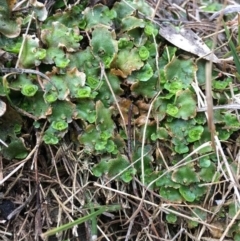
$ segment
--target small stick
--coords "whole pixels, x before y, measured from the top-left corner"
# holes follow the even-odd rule
[[[213,106],[213,110],[222,109],[240,109],[240,104],[227,104],[225,105]],[[197,109],[198,112],[202,112],[207,111],[207,107],[202,107]]]
[[[128,130],[127,128],[128,132],[128,142],[127,140],[128,148],[128,154],[131,162],[132,160],[132,130],[131,123],[132,117],[133,105],[131,102],[128,112]]]
[[[55,88],[58,93],[58,90],[56,86],[51,80],[48,76],[37,70],[29,69],[12,68],[0,68],[0,72],[5,73],[14,73],[21,74],[25,73],[30,74],[35,74],[40,76],[45,79],[52,84]]]
[[[12,219],[15,215],[21,212],[24,207],[30,203],[34,196],[36,192],[36,187],[32,192],[31,194],[24,203],[17,208],[7,216],[7,220],[8,220]]]

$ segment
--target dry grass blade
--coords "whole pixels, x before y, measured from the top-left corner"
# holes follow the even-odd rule
[[[211,61],[206,63],[206,95],[207,111],[208,125],[211,135],[212,146],[216,151],[216,148],[214,136],[216,135],[216,131],[215,126],[213,119],[213,108],[212,91],[212,63]]]
[[[120,107],[117,100],[116,96],[113,90],[106,74],[104,66],[101,62],[100,64],[101,70],[102,72],[106,82],[110,90],[113,97],[118,110],[123,122],[123,127],[126,134],[126,136],[128,136],[128,132],[126,126],[125,120]]]

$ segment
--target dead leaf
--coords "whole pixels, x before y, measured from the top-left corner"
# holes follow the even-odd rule
[[[131,100],[123,98],[119,102],[120,109],[124,117],[125,123],[128,123],[128,117],[132,102]],[[139,113],[138,108],[134,105],[133,104],[132,111],[132,119],[134,115],[138,115]]]
[[[190,29],[186,29],[183,27],[179,29],[173,25],[169,23],[161,23],[160,26],[159,34],[168,41],[172,44],[181,49],[185,51],[207,60],[211,60],[211,58],[214,63],[219,63],[221,62],[214,53],[211,57],[211,52],[211,51],[205,43],[203,42],[201,38]]]

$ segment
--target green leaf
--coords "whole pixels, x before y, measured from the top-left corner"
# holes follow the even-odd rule
[[[173,172],[172,176],[172,180],[175,182],[182,184],[187,185],[187,186],[192,183],[199,182],[199,178],[197,174],[194,169],[190,166],[186,165],[186,166],[181,167],[175,171]]]
[[[81,98],[86,98],[90,97],[91,92],[91,88],[87,86],[85,86],[79,89],[78,90],[76,96],[76,97]]]
[[[166,123],[166,129],[170,131],[169,132],[173,138],[173,142],[174,144],[187,143],[186,141],[186,137],[188,129],[195,125],[195,124],[194,120],[190,120],[186,121],[181,119],[173,119],[175,120],[168,123]],[[176,142],[174,140],[175,137],[175,140],[179,140],[180,141]]]
[[[210,3],[205,6],[207,7],[204,7],[203,11],[206,12],[216,12],[220,11],[223,7],[223,6],[224,5],[219,2],[210,2]]]
[[[237,213],[238,212],[240,208],[239,204],[235,203],[230,203],[229,206],[229,212],[228,213],[230,218],[234,218]],[[239,219],[240,217],[240,215],[238,215],[237,219]]]
[[[174,147],[174,150],[179,154],[183,154],[188,152],[189,150],[188,146],[185,145],[187,144],[181,143],[177,145]]]
[[[236,66],[238,74],[240,74],[240,63],[236,48],[231,38],[229,30],[226,25],[227,24],[223,23],[225,31],[226,34],[229,41],[228,42],[229,46],[231,50],[231,52],[233,56],[234,62]]]
[[[148,36],[152,36],[152,35],[156,36],[158,34],[158,30],[150,23],[146,24],[146,25],[144,29],[145,34]]]
[[[195,194],[196,198],[197,201],[198,199],[198,201],[202,199],[207,192],[208,190],[209,189],[205,186],[200,186],[199,184],[195,183],[193,185],[192,183],[190,187],[189,185],[191,191]]]
[[[60,76],[54,75],[51,78],[51,82],[53,83],[47,82],[45,84],[45,88],[46,92],[48,92],[53,93],[53,89],[55,91],[53,88],[53,84],[57,89],[58,91],[57,95],[58,94],[57,98],[60,100],[65,100],[69,94],[70,93],[69,89],[67,85],[67,81],[65,80],[64,76]],[[57,93],[53,94],[55,95]]]
[[[106,9],[105,11],[104,9],[103,16],[101,16],[101,20],[103,17],[104,16],[105,16],[110,19],[113,19],[117,17],[117,15],[116,11],[113,10],[115,9],[108,10],[110,9]]]
[[[66,55],[64,51],[58,47],[49,47],[46,51],[46,55],[43,61],[46,64],[51,64],[55,63],[57,67],[62,68],[63,68],[67,67],[70,61],[67,57],[66,59]]]
[[[212,163],[210,161],[210,165],[206,167],[202,167],[199,173],[199,175],[200,179],[204,181],[205,182],[209,182],[214,181],[213,178],[216,172],[216,166]]]
[[[86,121],[88,121],[90,123],[94,123],[96,119],[95,103],[92,101],[88,99],[80,99],[82,100],[78,100],[78,102],[76,104],[75,117],[76,119],[80,119]]]
[[[112,24],[112,20],[115,16],[116,12],[113,10],[115,9],[109,10],[107,6],[103,5],[96,5],[92,8],[86,8],[83,13],[85,17],[85,22],[88,24],[85,26],[85,30],[89,30],[94,27],[95,28],[102,26],[111,26]]]
[[[108,173],[110,177],[112,177],[116,175],[130,165],[128,161],[127,162],[127,158],[123,155],[118,155],[117,158],[111,159],[110,159],[108,163],[109,165]]]
[[[152,146],[150,145],[145,145],[144,148],[144,153],[149,153],[143,157],[144,169],[146,170],[151,168],[151,162],[153,162],[153,157],[151,153],[148,152],[152,149]],[[135,147],[133,151],[133,158],[132,156],[133,162],[140,159],[141,157],[142,147],[138,145]],[[141,162],[142,161],[138,161],[138,162],[134,164],[134,168],[139,172],[137,173],[141,173],[141,167],[142,169]]]
[[[225,113],[223,119],[224,117],[224,121],[226,124],[225,128],[229,129],[236,128],[238,129],[240,126],[239,120],[238,119],[236,115],[234,114],[229,113]]]
[[[112,106],[113,103],[115,103],[114,97],[113,96],[106,81],[103,81],[103,82],[101,85],[100,89],[98,89],[98,94],[95,99],[98,100],[100,100],[104,105],[104,106],[108,107]],[[107,73],[108,80],[115,95],[119,96],[123,94],[124,92],[120,85],[121,85],[121,81],[119,77],[109,73],[108,75]]]
[[[162,197],[163,198],[167,201],[175,202],[177,203],[181,203],[183,199],[182,198],[182,197],[179,192],[178,189],[161,187],[160,189],[160,193],[159,193]]]
[[[104,107],[104,106],[101,101],[98,101],[96,104],[96,124],[99,129],[99,130],[104,131],[108,131],[110,134],[113,131],[115,126],[113,121],[111,117],[111,110]]]
[[[107,140],[113,135],[111,133],[107,131],[103,131],[100,135],[100,138],[103,140]]]
[[[149,63],[147,63],[142,67],[144,68],[142,68],[138,71],[132,76],[136,75],[136,78],[140,81],[144,81],[144,82],[149,80],[153,75],[153,71],[152,68]]]
[[[34,81],[32,77],[33,76],[28,76],[25,74],[20,74],[22,75],[18,75],[16,79],[13,81],[9,82],[9,88],[15,90],[20,90],[24,87],[22,86],[29,86],[27,85],[31,86],[33,85],[32,82]]]
[[[120,38],[118,41],[118,48],[121,49],[132,49],[133,47],[133,42],[126,38]]]
[[[171,213],[170,213],[166,215],[166,218],[167,222],[172,224],[176,223],[177,219],[177,216],[175,214]]]
[[[86,74],[86,76],[98,76],[99,74],[99,59],[95,58],[90,47],[87,47],[85,50],[79,51],[75,53],[72,53],[69,57],[70,62],[68,66],[70,68],[76,68],[80,71]]]
[[[228,78],[226,80],[222,81],[214,80],[212,84],[214,89],[219,90],[225,90],[229,84],[231,81],[232,83],[232,80]]]
[[[69,88],[71,97],[75,98],[79,97],[78,90],[79,92],[79,89],[85,88],[86,77],[85,73],[78,71],[78,69],[76,68],[72,68],[67,71],[66,75],[63,75],[62,77],[67,84],[68,88]]]
[[[53,103],[52,104],[52,115],[48,116],[48,120],[51,122],[56,121],[60,121],[58,120],[64,121],[68,123],[72,122],[72,118],[74,114],[75,109],[75,105],[71,102],[67,101],[60,101],[58,100]]]
[[[117,146],[115,144],[112,140],[108,140],[106,146],[106,151],[109,153],[113,153],[117,151]]]
[[[166,77],[170,82],[174,82],[177,81],[181,83],[182,83],[182,88],[187,89],[185,88],[189,88],[194,78],[194,76],[197,70],[197,68],[192,59],[186,60],[174,58],[173,59],[169,64],[165,66]]]
[[[54,134],[49,132],[45,132],[44,137],[43,135],[43,140],[46,144],[53,145],[57,144],[59,141],[58,139]]]
[[[14,131],[16,134],[20,134],[21,133],[22,125],[21,125],[17,123],[14,125]]]
[[[112,69],[112,73],[114,73],[124,78],[125,78],[133,72],[133,71],[138,70],[144,65],[138,53],[138,49],[136,48],[134,48],[130,51],[126,49],[123,49],[119,51],[112,65],[113,68],[117,70],[113,71]]]
[[[102,160],[92,168],[93,175],[97,176],[95,177],[100,177],[105,173],[108,171],[108,166],[109,166],[107,161],[106,160]]]
[[[185,120],[192,118],[196,116],[196,107],[197,103],[196,102],[194,93],[193,93],[189,90],[187,89],[183,91],[179,91],[177,94],[176,101],[176,105],[178,108],[178,112],[176,115],[176,117],[181,118]]]
[[[99,140],[98,139],[95,145],[95,150],[100,151],[105,150],[106,149],[107,141]]]
[[[58,98],[58,94],[55,92],[48,92],[50,93],[45,93],[44,96],[45,101],[49,103],[51,103],[55,102]]]
[[[156,186],[160,186],[161,188],[161,186],[166,188],[169,187],[176,189],[180,188],[181,185],[179,183],[173,182],[172,178],[172,174],[170,173],[168,173],[164,175],[156,181]],[[163,173],[161,172],[158,174],[160,175]]]
[[[160,61],[162,68],[164,68],[165,77],[168,79],[166,80],[171,80],[167,78],[168,75],[165,73],[167,73],[166,68],[170,61],[175,59],[175,57],[177,49],[176,47],[166,46],[164,49],[164,51],[162,55],[162,64]],[[178,75],[174,75],[171,77],[170,75],[170,78],[174,80],[174,79],[178,77]]]
[[[162,127],[161,127],[157,129],[157,132],[152,134],[151,136],[151,140],[156,141],[157,139],[166,140],[168,137],[168,133],[166,129]]]
[[[221,129],[217,128],[218,138],[222,141],[227,141],[230,137],[233,132],[234,131],[224,130],[226,129]]]
[[[132,168],[131,168],[127,170],[119,177],[126,183],[130,183],[128,182],[132,181],[133,177],[136,173],[136,170]]]
[[[23,37],[25,37],[25,40],[23,50],[21,56],[20,54],[20,59],[19,64],[24,67],[26,68],[30,68],[35,66],[39,66],[41,62],[42,59],[45,58],[46,54],[46,50],[39,47],[39,39],[34,36],[34,37],[31,35],[27,35]]]
[[[21,138],[17,139],[15,139],[11,141],[11,142],[8,146],[8,147],[3,146],[2,151],[3,157],[7,159],[8,160],[12,160],[14,158],[23,159],[27,156],[28,152],[27,148],[26,147],[23,139]]]
[[[188,131],[188,137],[187,141],[190,142],[194,142],[198,140],[200,140],[202,134],[204,130],[205,129],[201,126],[196,126],[192,128]]]
[[[5,45],[3,49],[8,52],[16,54],[18,54],[20,50],[21,46],[22,39],[21,42],[16,42],[16,43],[8,41],[8,43],[6,43],[6,47]]]
[[[192,214],[193,218],[197,218],[203,221],[205,221],[207,218],[207,212],[204,211],[204,210],[197,208],[193,208],[192,210]],[[187,221],[188,225],[188,229],[189,227],[190,229],[198,227],[199,223],[199,222],[191,220],[189,220]]]
[[[20,108],[21,108],[29,113],[33,114],[35,117],[39,119],[44,118],[50,113],[52,109],[49,105],[49,104],[44,101],[43,97],[43,93],[39,91],[37,91],[35,95],[30,98],[29,97],[25,97],[22,102],[21,101]]]
[[[180,90],[182,90],[182,83],[176,80],[175,82],[168,82],[164,84],[164,88],[166,89],[171,93],[175,94]]]
[[[188,188],[190,187],[185,186],[181,186],[179,190],[180,193],[187,202],[192,202],[196,199],[196,195]]]
[[[64,121],[53,121],[52,124],[53,129],[60,131],[62,131],[68,128],[68,123]]]
[[[127,35],[131,40],[133,43],[135,47],[139,48],[144,45],[145,45],[148,39],[147,36],[143,35],[142,33],[142,29],[140,28],[135,28],[133,29],[129,31],[128,31]]]
[[[179,110],[178,107],[173,104],[168,104],[167,106],[166,113],[171,116],[176,117],[178,113]]]
[[[100,136],[100,132],[97,130],[96,129],[95,125],[88,125],[85,129],[85,131],[80,135],[78,139],[81,144],[84,145],[84,151],[87,152],[91,152],[91,153],[95,150],[95,146],[96,142],[100,139],[99,136]]]
[[[71,10],[69,11],[63,11],[58,12],[60,9],[60,8],[64,7],[65,9],[66,5],[65,6],[66,1],[65,0],[59,0],[54,3],[53,8],[54,9],[53,12],[57,12],[59,13],[57,14],[50,14],[50,15],[43,23],[43,28],[51,28],[53,23],[56,22],[58,22],[70,28],[74,27],[79,26],[82,21],[83,21],[83,17],[82,13],[84,4],[80,4],[73,6],[71,6]]]
[[[208,157],[204,157],[199,159],[199,163],[200,167],[205,168],[209,167],[211,164],[211,162]]]
[[[145,25],[144,21],[142,20],[144,19],[137,18],[133,16],[127,16],[127,17],[122,19],[122,31],[128,31],[138,28],[143,28]]]
[[[62,49],[63,46],[67,51],[71,52],[76,51],[79,49],[79,42],[82,38],[82,36],[72,28],[67,27],[63,24],[58,21],[54,22],[52,22],[52,25],[41,31],[41,39],[45,45],[46,44],[49,48],[55,49],[59,49],[59,45]]]
[[[121,2],[116,2],[113,7],[114,10],[116,11],[118,19],[120,19],[120,20],[124,18],[133,14],[135,10],[130,6],[132,5],[129,5],[124,2],[123,2],[119,1]]]
[[[95,28],[92,33],[92,38],[90,43],[92,47],[93,51],[94,54],[100,57],[102,60],[106,68],[109,68],[111,63],[114,58],[114,57],[118,50],[117,42],[118,41],[114,40],[112,33],[106,28],[102,27],[97,27],[99,28]]]
[[[131,4],[134,8],[135,9],[142,13],[143,13],[144,16],[152,16],[154,11],[153,8],[149,7],[148,1],[147,3],[145,0],[131,1],[132,0],[128,1],[132,3]]]
[[[6,0],[2,0],[1,2],[0,15],[1,16],[0,21],[0,33],[4,35],[9,38],[13,38],[17,37],[20,33],[21,31],[20,24],[18,24],[10,19],[10,10],[8,6],[8,2]]]
[[[238,233],[237,232],[234,236],[234,241],[240,241],[240,234]]]
[[[146,98],[151,98],[156,95],[158,91],[157,92],[156,86],[158,82],[158,79],[154,76],[147,81],[138,81],[132,84],[131,88],[132,92],[135,96],[141,96],[141,95]],[[167,111],[164,111],[164,115],[166,112]],[[134,75],[133,76],[134,78]]]
[[[21,91],[22,94],[29,97],[34,96],[38,90],[38,86],[37,86],[33,84],[25,84],[27,85],[23,85]]]
[[[90,87],[92,89],[97,89],[95,88],[101,87],[102,82],[96,77],[92,76],[88,76],[87,79],[87,83]]]
[[[139,49],[139,52],[138,52],[141,59],[142,60],[144,61],[148,59],[150,54],[148,50],[145,46],[141,46]]]

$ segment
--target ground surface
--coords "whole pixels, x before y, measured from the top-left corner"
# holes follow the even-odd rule
[[[132,1],[92,1],[88,3],[81,1],[69,1],[67,6],[61,1],[56,2],[49,0],[44,7],[35,3],[30,8],[26,1],[15,10],[2,12],[7,21],[1,22],[1,54],[0,69],[2,73],[0,90],[1,102],[0,132],[1,146],[0,166],[1,208],[0,240],[41,240],[50,229],[69,223],[70,227],[49,237],[49,240],[95,240],[118,240],[240,240],[239,202],[239,125],[237,109],[239,109],[239,72],[237,60],[231,58],[234,52],[228,44],[223,24],[217,21],[223,16],[231,31],[233,48],[238,52],[237,7],[234,1],[208,3],[193,1],[161,1],[160,5],[154,1],[136,3]],[[212,48],[216,49],[213,57],[213,72],[205,72],[207,58],[204,53]],[[73,227],[70,222],[86,216],[85,222]],[[214,111],[208,109],[208,120],[205,106],[213,104]],[[36,14],[29,25],[29,15],[33,10]],[[206,83],[210,80],[214,81],[209,91]],[[22,53],[18,46],[26,40]],[[18,2],[7,1],[10,7]],[[221,9],[230,6],[221,16]],[[25,20],[18,25],[18,16]],[[181,27],[190,32],[180,32]],[[26,39],[20,37],[28,32]],[[213,34],[220,31],[216,39]],[[224,106],[219,110],[215,110],[218,106]],[[209,92],[213,102],[208,98]]]

